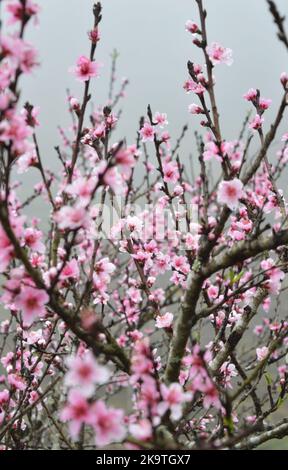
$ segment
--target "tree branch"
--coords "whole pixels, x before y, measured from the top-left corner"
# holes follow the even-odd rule
[[[274,19],[274,23],[276,24],[278,30],[278,34],[277,35],[280,41],[283,43],[287,50],[288,50],[288,37],[284,26],[285,16],[281,16],[281,15],[274,1],[270,0],[267,0],[269,7],[270,12]]]

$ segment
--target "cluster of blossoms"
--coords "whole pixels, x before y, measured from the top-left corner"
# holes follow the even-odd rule
[[[64,383],[69,389],[66,405],[61,412],[61,420],[69,422],[70,433],[74,440],[79,439],[79,434],[83,425],[87,425],[91,426],[95,434],[95,442],[97,446],[104,446],[116,440],[120,441],[123,440],[126,434],[124,423],[124,414],[123,410],[107,407],[103,400],[93,400],[96,390],[97,385],[104,384],[108,381],[110,374],[107,368],[99,365],[94,358],[91,352],[80,347],[77,352],[77,355],[68,357],[66,361],[68,368]]]
[[[157,350],[151,351],[148,338],[142,338],[140,333],[133,349],[132,360],[132,369],[131,382],[135,389],[135,406],[140,420],[151,422],[148,434],[148,426],[146,426],[146,439],[152,438],[152,426],[155,427],[161,423],[161,417],[169,413],[172,420],[179,420],[182,415],[182,409],[186,402],[190,401],[192,396],[189,392],[184,392],[180,384],[174,382],[168,386],[163,383],[158,386],[158,375],[161,370],[161,361],[160,356],[156,357]]]
[[[68,92],[67,108],[72,124],[68,129],[59,128],[60,143],[55,149],[55,159],[59,159],[57,172],[45,168],[37,135],[41,120],[38,107],[28,103],[20,107],[20,79],[39,65],[36,50],[24,38],[27,25],[40,14],[38,6],[31,0],[6,0],[10,26],[0,40],[0,271],[1,276],[0,371],[0,448],[101,448],[115,444],[127,449],[242,448],[251,436],[250,445],[266,439],[265,423],[281,406],[288,393],[288,367],[285,361],[288,345],[288,322],[280,307],[287,269],[287,205],[284,192],[278,188],[279,180],[288,160],[288,132],[283,135],[275,164],[269,164],[269,151],[287,106],[288,75],[282,72],[279,88],[284,94],[276,119],[265,136],[264,114],[272,102],[262,97],[260,91],[252,88],[243,96],[257,112],[251,121],[245,119],[240,139],[227,141],[221,133],[215,91],[214,66],[221,64],[232,65],[232,50],[207,40],[206,15],[201,1],[197,1],[201,22],[187,21],[186,30],[193,36],[193,45],[203,53],[203,65],[189,61],[184,90],[198,101],[189,105],[189,114],[200,116],[204,135],[196,134],[192,150],[199,160],[199,176],[179,151],[188,127],[175,142],[170,136],[167,115],[148,107],[147,116],[141,117],[135,142],[113,139],[121,117],[121,104],[128,81],[124,79],[115,93],[117,53],[113,54],[109,98],[104,104],[90,107],[92,83],[101,73],[101,64],[96,60],[102,14],[101,3],[93,6],[94,24],[88,35],[90,54],[80,56],[69,71],[84,87],[83,100]],[[34,171],[40,176],[27,200],[22,195],[22,174]],[[34,202],[40,200],[46,216],[41,219],[33,216]],[[259,139],[260,147],[256,157],[250,160],[249,147],[253,139]]]

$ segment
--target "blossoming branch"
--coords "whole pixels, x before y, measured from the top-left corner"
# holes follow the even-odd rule
[[[113,53],[107,100],[95,104],[92,93],[94,81],[103,79],[97,50],[101,40],[102,5],[98,2],[93,6],[91,28],[87,36],[87,49],[67,71],[82,85],[82,95],[68,92],[66,108],[72,122],[69,129],[60,128],[60,144],[51,143],[58,166],[57,173],[51,170],[42,156],[38,133],[45,110],[30,102],[21,86],[22,77],[36,74],[41,61],[34,46],[26,40],[26,29],[41,21],[41,10],[33,0],[4,0],[7,22],[0,38],[0,270],[1,275],[0,372],[0,449],[102,449],[109,446],[125,449],[252,449],[271,439],[288,436],[288,422],[281,417],[288,391],[288,321],[284,302],[287,290],[288,250],[287,199],[281,185],[288,161],[288,133],[279,134],[287,106],[288,73],[284,71],[274,85],[282,95],[275,117],[270,109],[271,101],[257,87],[242,92],[250,112],[243,122],[239,119],[240,136],[229,142],[222,131],[216,89],[218,67],[233,66],[233,50],[209,39],[208,30],[209,17],[201,0],[190,1],[194,18],[184,25],[191,48],[183,90],[189,97],[188,112],[191,126],[198,129],[191,141],[192,165],[181,146],[189,130],[185,125],[180,136],[170,137],[167,113],[153,109],[153,102],[136,124],[138,131],[134,141],[115,138],[115,128],[121,133],[121,116],[128,80],[117,81],[117,52]],[[274,2],[267,1],[281,43],[288,50],[285,22]],[[23,173],[39,175],[28,199],[22,198]],[[32,216],[34,202],[39,200],[43,209],[41,217]],[[194,61],[195,50],[201,51],[201,64]]]

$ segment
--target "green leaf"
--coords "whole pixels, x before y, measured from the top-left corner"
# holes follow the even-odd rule
[[[234,425],[232,417],[230,416],[229,418],[225,417],[224,416],[223,422],[225,427],[232,433],[233,433],[234,429]]]
[[[233,280],[233,283],[238,283],[242,277],[244,273],[244,271],[242,271],[236,275]]]
[[[268,372],[265,374],[265,378],[268,386],[271,386],[273,382],[273,380],[270,374]]]
[[[193,268],[192,269],[196,272],[198,272],[200,270],[201,264],[199,260],[197,259],[196,259],[193,265]]]
[[[244,273],[244,271],[241,271],[241,272],[237,274],[231,269],[228,273],[228,274],[225,279],[229,280],[231,284],[232,285],[239,282],[242,277]]]

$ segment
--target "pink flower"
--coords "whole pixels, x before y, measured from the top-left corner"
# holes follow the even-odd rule
[[[96,384],[102,384],[106,382],[109,378],[110,374],[107,368],[102,366],[98,364],[93,355],[90,351],[86,351],[82,357],[78,356],[71,356],[67,358],[66,363],[69,368],[68,372],[66,373],[64,381],[66,386],[71,387],[80,387],[82,395],[89,397],[94,393]]]
[[[72,279],[78,279],[79,277],[79,269],[77,260],[74,257],[73,259],[67,262],[61,272],[60,278],[61,280]]]
[[[190,104],[192,105],[189,105],[188,109],[189,113],[194,114],[203,114],[204,112],[204,110],[199,106],[195,104]]]
[[[95,188],[98,181],[98,177],[92,176],[94,177],[85,178],[80,176],[74,180],[72,184],[68,185],[66,188],[66,192],[71,195],[78,198],[79,206],[84,206],[88,204],[91,198],[91,196]]]
[[[38,119],[38,116],[40,112],[40,107],[34,106],[32,110],[28,112],[29,111],[25,108],[24,107],[21,111],[21,116],[22,114],[25,118],[26,123],[31,127],[36,127],[40,125],[40,123]],[[34,145],[33,148],[35,148]]]
[[[4,368],[6,368],[8,372],[8,370],[10,367],[11,365],[11,369],[13,367],[12,364],[12,362],[14,358],[14,353],[10,351],[10,352],[7,353],[6,356],[1,357],[1,362]]]
[[[131,170],[135,165],[136,161],[134,156],[137,151],[137,149],[133,147],[129,147],[131,148],[124,149],[120,149],[115,156],[116,163],[124,174],[129,176],[131,174]]]
[[[13,258],[14,249],[0,222],[0,273],[4,272],[10,262]],[[10,223],[13,229],[15,234],[18,239],[21,237],[22,233],[24,220],[23,217],[19,217],[15,218],[15,216],[10,216]]]
[[[189,94],[192,90],[193,86],[195,82],[193,80],[189,79],[185,81],[183,87],[185,91]]]
[[[60,415],[60,419],[65,422],[65,421],[69,421],[69,429],[72,439],[76,440],[83,424],[88,424],[91,417],[90,412],[90,406],[86,399],[79,390],[75,389],[69,392],[68,397],[68,402],[61,412]]]
[[[30,167],[35,166],[38,162],[38,158],[35,149],[30,149],[32,150],[29,150],[18,158],[16,162],[18,169],[17,171],[19,175],[20,174],[25,173]]]
[[[224,385],[229,387],[232,388],[231,379],[232,377],[236,377],[238,374],[235,365],[226,361],[226,362],[223,363],[220,369],[220,371],[223,375],[223,377]]]
[[[141,136],[143,144],[144,143],[148,141],[153,141],[154,139],[155,132],[153,126],[146,122],[143,126],[139,132]]]
[[[72,110],[76,111],[80,111],[81,107],[80,103],[78,99],[74,97],[72,97],[69,99],[69,103]]]
[[[43,334],[41,329],[36,330],[38,331],[33,330],[28,332],[26,331],[24,332],[23,337],[29,346],[30,345],[38,343],[38,341],[45,341],[43,337]]]
[[[163,166],[164,180],[166,183],[171,183],[176,184],[179,179],[179,172],[177,162],[171,161],[167,161],[169,162],[163,162]]]
[[[218,191],[217,197],[220,204],[226,204],[229,208],[229,209],[233,210],[238,208],[240,199],[244,196],[243,189],[243,183],[239,179],[235,178],[232,180],[226,181],[222,181],[219,186]]]
[[[244,94],[243,97],[246,101],[250,101],[252,102],[256,100],[258,94],[256,89],[250,88],[247,93]]]
[[[253,331],[255,335],[260,336],[262,333],[263,335],[264,329],[263,325],[256,325]]]
[[[186,274],[190,271],[190,267],[186,257],[184,256],[175,256],[173,260],[172,266],[179,272]]]
[[[184,191],[182,186],[178,185],[176,186],[175,186],[173,191],[173,195],[178,197],[182,195],[183,195]]]
[[[282,74],[281,72],[280,80],[285,89],[287,88],[288,78],[288,73],[284,72]]]
[[[38,56],[37,52],[34,48],[34,47],[27,43],[25,43],[22,52],[19,65],[21,69],[24,73],[30,73],[34,67],[38,65]]]
[[[198,33],[200,31],[198,25],[194,22],[190,20],[188,20],[185,25],[185,27],[186,31],[191,33],[194,34]]]
[[[137,379],[144,376],[148,376],[153,370],[153,363],[151,360],[151,352],[149,342],[149,337],[142,339],[143,334],[137,331],[130,334],[130,335],[133,340],[134,345],[133,352],[131,360],[131,369],[133,373],[133,377]]]
[[[12,258],[13,258],[13,253],[14,249],[9,239],[1,225],[0,226],[0,273],[4,272]]]
[[[152,436],[152,427],[151,422],[147,419],[140,419],[138,423],[134,423],[129,426],[129,432],[137,439],[143,441],[149,440]]]
[[[31,0],[26,0],[25,4],[22,2],[15,0],[17,1],[11,2],[6,7],[11,16],[10,23],[11,24],[18,22],[22,22],[25,16],[29,18],[35,15],[39,12],[39,6]]]
[[[22,311],[23,321],[25,325],[30,326],[33,322],[35,318],[40,317],[45,315],[46,311],[45,306],[49,301],[49,297],[47,293],[43,290],[33,287],[24,285],[19,294],[14,298],[14,304],[17,309]]]
[[[250,415],[245,418],[246,422],[250,424],[254,424],[257,420],[257,416],[255,415]]]
[[[232,65],[233,61],[232,55],[232,51],[231,49],[222,47],[222,46],[215,42],[214,42],[209,46],[207,46],[206,50],[213,65],[222,64],[222,63],[228,65],[228,66]]]
[[[26,228],[24,232],[24,238],[25,246],[26,246],[33,250],[38,252],[39,253],[44,253],[45,249],[45,245],[40,241],[42,237],[42,232],[33,228]]]
[[[58,225],[59,229],[63,230],[67,229],[74,230],[78,229],[82,227],[86,227],[88,222],[88,218],[86,209],[81,206],[69,207],[71,206],[64,206],[55,214],[54,218]]]
[[[258,114],[257,113],[251,122],[250,121],[249,127],[250,129],[257,130],[261,128],[263,123],[264,123],[264,118],[263,118]]]
[[[215,286],[211,285],[207,290],[208,295],[210,300],[216,299],[218,296],[219,292],[219,288]]]
[[[9,400],[10,395],[8,390],[7,389],[3,389],[5,390],[0,391],[0,408],[2,408],[5,403],[7,403]]]
[[[122,194],[124,189],[123,180],[116,167],[113,167],[104,172],[106,173],[105,174],[103,178],[104,184],[110,187],[112,191],[116,194]]]
[[[268,347],[265,346],[261,348],[257,348],[256,350],[257,360],[259,361],[263,361],[267,356],[269,352],[269,351]]]
[[[211,406],[216,408],[219,409],[221,408],[221,403],[220,401],[218,392],[211,380],[207,380],[205,384],[202,389],[203,395],[204,393],[203,401],[203,405],[205,409],[209,409]]]
[[[261,98],[259,101],[259,105],[260,109],[264,111],[268,109],[271,106],[272,100],[270,99]]]
[[[125,224],[130,233],[138,234],[141,233],[143,226],[143,222],[136,216],[129,216],[126,218],[126,222]]]
[[[24,379],[24,378],[17,374],[9,374],[8,377],[8,382],[11,386],[14,389],[22,391],[26,389],[27,385]]]
[[[286,380],[285,379],[287,372],[287,365],[281,365],[276,369],[278,369],[279,377],[280,377],[280,381],[281,385],[284,385]],[[0,402],[1,404],[1,399]]]
[[[115,114],[111,113],[110,115],[105,118],[106,128],[110,130],[116,127],[116,123],[118,122],[118,118]],[[134,146],[131,147],[135,147],[135,144]]]
[[[203,157],[205,161],[209,161],[209,160],[214,158],[219,161],[222,161],[222,158],[220,154],[220,150],[218,146],[215,142],[211,141],[205,144],[205,150],[203,153]]]
[[[18,61],[21,56],[22,52],[23,46],[24,41],[18,38],[19,37],[5,36],[0,37],[1,52],[3,55],[3,57],[10,57],[15,60]]]
[[[158,408],[158,413],[162,416],[169,410],[171,413],[171,417],[173,420],[177,420],[181,418],[182,414],[182,407],[185,401],[189,401],[192,397],[192,393],[184,393],[182,388],[180,384],[176,383],[173,383],[168,386],[162,383],[160,387],[162,398],[163,396],[163,401],[159,403]]]
[[[275,263],[273,259],[269,258],[267,259],[262,261],[261,263],[261,267],[265,272],[265,276],[269,279],[265,282],[265,286],[270,294],[274,295],[278,295],[281,285],[281,283],[285,277],[285,273],[281,270],[279,268],[275,267]]]
[[[163,315],[158,315],[156,318],[156,327],[159,328],[170,328],[172,325],[174,316],[172,313],[168,312],[167,312]]]
[[[0,125],[0,141],[8,143],[10,140],[12,143],[12,147],[14,151],[20,154],[26,152],[27,148],[27,143],[26,139],[32,134],[31,128],[27,125],[26,121],[25,116],[21,115],[17,115],[11,111],[5,120],[3,120]]]
[[[96,446],[105,446],[113,442],[120,442],[124,439],[126,434],[126,430],[124,424],[124,414],[123,410],[111,408],[106,407],[105,403],[101,400],[99,400],[91,406],[91,410],[90,423],[93,427],[95,431],[95,440]]]
[[[164,143],[169,144],[169,142],[171,138],[171,137],[168,131],[165,131],[161,133],[161,141]],[[168,144],[167,147],[169,146]]]
[[[110,282],[110,274],[112,274],[116,268],[114,264],[109,261],[109,258],[103,258],[97,262],[96,263],[94,269],[96,276],[106,282]]]
[[[91,78],[99,76],[99,72],[100,64],[97,63],[82,55],[77,61],[75,69],[71,69],[79,81],[85,82],[91,79]]]
[[[193,92],[198,95],[203,95],[206,90],[204,86],[200,83],[197,83],[192,80],[188,80],[184,83],[184,87],[183,87],[187,93]]]
[[[94,130],[92,135],[97,141],[97,139],[101,139],[105,137],[106,133],[106,127],[105,123],[100,123]]]
[[[1,64],[0,73],[0,90],[2,91],[6,89],[14,78],[15,74],[15,65],[10,63],[10,62],[4,60]]]
[[[153,122],[158,124],[157,125],[161,128],[162,128],[167,125],[168,125],[167,116],[167,114],[158,112],[156,112],[153,118]]]
[[[170,265],[170,257],[167,255],[162,254],[164,253],[161,253],[157,254],[155,261],[157,267],[160,273],[163,274],[169,269]]]

